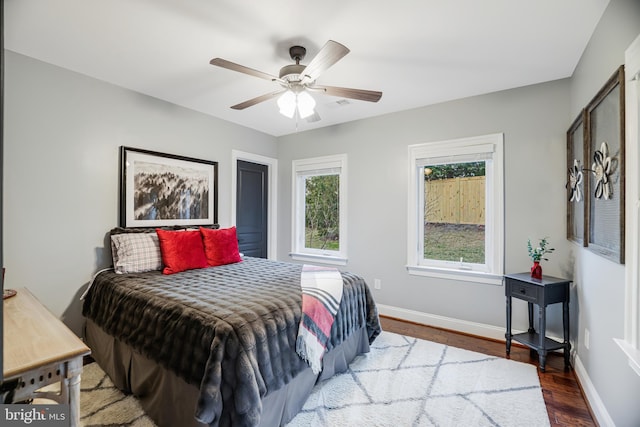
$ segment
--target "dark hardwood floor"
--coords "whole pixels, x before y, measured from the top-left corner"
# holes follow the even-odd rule
[[[558,353],[550,353],[547,357],[545,373],[538,372],[545,402],[552,426],[565,426],[569,427],[598,426],[591,414],[573,370],[565,371],[563,356]],[[381,316],[380,318],[383,330],[427,340],[499,357],[506,357],[505,343],[501,342],[441,329]],[[538,366],[538,359],[536,354],[532,357],[530,350],[516,343],[512,343],[510,359],[531,364]]]

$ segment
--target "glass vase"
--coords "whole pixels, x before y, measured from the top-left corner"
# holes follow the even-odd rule
[[[539,261],[534,261],[532,266],[531,269],[531,277],[535,279],[542,279],[542,268]]]

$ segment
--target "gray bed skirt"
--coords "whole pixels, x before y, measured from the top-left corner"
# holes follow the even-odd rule
[[[188,384],[172,372],[160,366],[155,362],[140,354],[127,345],[107,334],[91,320],[87,319],[85,334],[86,342],[92,350],[92,355],[95,360],[109,376],[118,388],[137,397],[148,415],[161,427],[176,427],[206,426],[194,418],[199,391],[196,386]],[[324,356],[322,373],[316,375],[308,368],[301,372],[284,387],[268,394],[262,398],[262,406],[261,427],[285,426],[302,408],[315,384],[347,369],[349,363],[359,354],[369,352],[368,334],[365,325]]]

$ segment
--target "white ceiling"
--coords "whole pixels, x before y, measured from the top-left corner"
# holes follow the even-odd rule
[[[5,48],[71,70],[276,136],[495,91],[570,77],[609,0],[296,0],[5,0]],[[383,91],[382,99],[377,103],[351,100],[344,106],[337,97],[314,94],[322,120],[312,124],[285,118],[279,114],[274,99],[240,111],[229,109],[231,105],[280,89],[276,83],[209,65],[211,58],[219,57],[271,74],[277,74],[281,67],[291,62],[288,52],[290,45],[299,44],[307,48],[306,64],[330,38],[345,45],[352,51],[322,75],[317,84]]]

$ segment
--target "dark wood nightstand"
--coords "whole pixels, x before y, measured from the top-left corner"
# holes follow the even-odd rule
[[[565,369],[570,369],[569,315],[570,280],[562,279],[544,275],[541,279],[533,279],[529,273],[505,274],[506,316],[506,354],[510,353],[512,339],[521,343],[538,352],[540,369],[544,373],[547,352],[563,348]],[[546,337],[546,305],[562,302],[563,310],[563,343]],[[513,335],[511,331],[512,317],[512,298],[517,298],[528,302],[529,328],[527,332]],[[533,304],[538,305],[539,315],[538,333],[534,328],[533,315]]]

